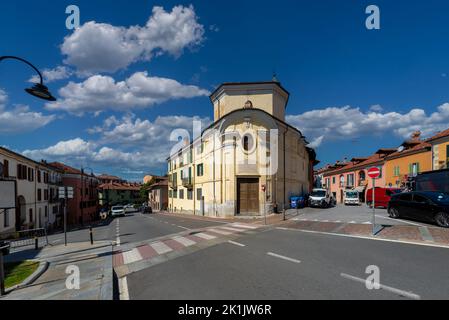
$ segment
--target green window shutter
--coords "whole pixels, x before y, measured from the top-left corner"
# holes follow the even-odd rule
[[[421,172],[420,168],[420,164],[418,161],[417,166],[417,173],[420,173]]]
[[[411,164],[409,164],[409,174],[412,175],[413,173],[413,165]]]

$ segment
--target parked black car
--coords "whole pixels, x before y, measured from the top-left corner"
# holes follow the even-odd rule
[[[388,206],[388,211],[391,218],[408,218],[416,220],[434,223],[441,227],[449,228],[449,193],[445,192],[411,192],[407,193],[404,193],[393,195]]]

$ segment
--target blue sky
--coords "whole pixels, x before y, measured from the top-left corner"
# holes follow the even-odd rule
[[[0,68],[0,144],[34,158],[63,161],[75,166],[91,167],[97,172],[107,172],[138,181],[145,172],[163,173],[166,167],[163,162],[170,146],[168,135],[175,127],[190,128],[193,116],[208,123],[213,115],[207,94],[222,82],[270,80],[274,70],[283,85],[291,94],[286,120],[301,129],[315,147],[323,164],[348,157],[369,155],[380,147],[397,147],[412,131],[420,129],[426,137],[449,126],[449,51],[447,15],[449,8],[447,1],[210,1],[165,1],[131,0],[47,1],[12,1],[2,4],[0,15],[1,55],[16,55],[28,59],[42,70],[59,68],[47,84],[58,99],[57,105],[47,105],[23,92],[33,72],[26,66],[14,61],[3,61]],[[76,32],[65,29],[66,7],[73,3],[80,8],[81,26]],[[377,5],[381,12],[381,30],[367,30],[365,8],[371,4]]]

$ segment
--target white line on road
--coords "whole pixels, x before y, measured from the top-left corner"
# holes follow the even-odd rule
[[[246,247],[246,245],[236,242],[232,241],[228,241],[228,243],[241,247]]]
[[[124,264],[128,264],[133,263],[139,261],[143,259],[140,253],[136,247],[135,249],[123,253],[123,256]]]
[[[421,227],[426,225],[415,223],[414,223],[400,219],[395,219],[388,217],[377,215],[375,216],[378,218],[380,218],[394,221],[401,222],[412,225]]]
[[[187,230],[191,230],[191,229],[181,226],[178,225],[177,227]]]
[[[207,230],[218,234],[225,235],[230,235],[233,233],[231,232],[225,231],[214,228],[209,229]]]
[[[408,298],[414,300],[420,300],[421,298],[420,296],[411,292],[409,292],[395,288],[383,285],[379,283],[380,287],[380,289],[396,294],[400,295],[400,296]],[[343,273],[341,273],[341,277],[358,282],[365,284],[366,284],[366,279],[364,279],[353,276]]]
[[[270,252],[268,252],[267,255],[278,258],[288,261],[295,263],[301,263],[301,261],[295,259],[280,255]]]
[[[333,236],[340,237],[344,237],[357,239],[370,240],[388,242],[403,244],[423,246],[430,247],[434,247],[438,248],[449,249],[448,245],[425,243],[416,242],[401,240],[397,240],[382,238],[378,238],[366,236],[361,236],[345,234],[341,234],[328,232],[316,231],[308,230],[296,229],[281,227],[276,227],[276,230],[288,231],[293,232],[297,232],[313,234]]]
[[[220,226],[219,228],[221,229],[237,232],[242,232],[245,230],[235,228],[229,227]]]
[[[194,236],[207,240],[217,239],[215,238],[217,237],[204,233],[197,233],[199,234],[194,234]]]
[[[178,242],[186,247],[191,246],[196,244],[197,243],[187,238],[179,236],[173,238],[174,241]]]
[[[127,281],[127,277],[124,277],[120,279],[119,284],[120,300],[130,300],[129,298],[129,294]]]
[[[173,251],[172,249],[162,242],[155,242],[150,245],[159,255],[167,253]]]
[[[257,229],[257,227],[253,226],[246,225],[240,224],[232,224],[232,226],[237,228],[252,229]]]

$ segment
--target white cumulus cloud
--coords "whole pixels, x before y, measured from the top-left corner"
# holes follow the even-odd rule
[[[72,74],[72,71],[68,68],[64,66],[57,66],[56,68],[52,69],[44,69],[42,72],[44,83],[48,83],[69,78]],[[35,83],[39,83],[40,79],[38,75],[33,75],[28,81],[28,82]]]
[[[192,85],[184,85],[172,79],[149,76],[147,72],[136,72],[125,80],[116,82],[112,77],[99,75],[92,76],[80,83],[70,82],[59,90],[60,99],[55,102],[49,103],[45,106],[49,110],[63,110],[71,113],[80,115],[86,112],[92,112],[97,113],[109,109],[119,111],[129,111],[133,109],[143,109],[170,100],[185,98],[190,98],[209,95],[209,91]]]
[[[28,106],[21,105],[17,105],[11,108],[7,108],[8,96],[4,90],[0,89],[0,134],[15,134],[33,131],[45,126],[56,119],[56,115],[45,115],[40,112],[32,112]]]
[[[65,63],[76,67],[78,72],[86,74],[92,74],[100,72],[115,72],[125,68],[137,61],[148,61],[156,55],[167,53],[176,57],[182,54],[185,48],[197,46],[204,40],[204,26],[199,23],[193,6],[185,7],[181,5],[174,7],[171,12],[166,12],[163,7],[155,6],[149,19],[145,26],[135,26],[125,27],[91,21],[86,23],[65,38],[61,48],[62,54],[66,56]]]
[[[312,142],[312,146],[319,147],[325,140],[342,140],[349,139],[366,135],[382,135],[393,134],[404,139],[409,138],[412,133],[417,130],[421,131],[424,137],[429,137],[439,131],[449,128],[449,102],[437,107],[437,110],[428,115],[424,109],[416,108],[404,113],[396,112],[383,112],[381,107],[377,106],[366,113],[360,109],[349,106],[341,107],[331,107],[323,109],[309,111],[298,115],[287,115],[286,121],[301,130],[308,138]]]

